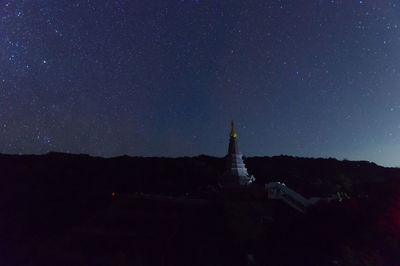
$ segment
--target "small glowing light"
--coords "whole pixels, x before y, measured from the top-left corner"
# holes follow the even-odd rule
[[[117,193],[113,192],[111,194],[113,197],[117,195],[115,194]]]

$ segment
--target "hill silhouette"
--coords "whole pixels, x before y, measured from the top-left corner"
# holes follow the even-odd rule
[[[256,185],[261,186],[270,181],[280,181],[306,196],[330,196],[338,191],[345,192],[352,197],[347,202],[317,205],[305,215],[300,215],[278,202],[245,202],[235,201],[194,206],[163,202],[113,198],[110,193],[125,194],[143,193],[178,197],[196,192],[209,186],[217,186],[219,177],[224,171],[224,158],[205,156],[175,158],[135,157],[124,156],[112,158],[104,158],[52,152],[44,155],[0,155],[1,174],[0,185],[0,201],[2,237],[0,244],[0,258],[7,265],[133,265],[193,265],[194,261],[204,260],[199,265],[272,265],[279,263],[289,265],[297,260],[297,265],[326,265],[336,260],[353,265],[369,263],[388,264],[398,260],[400,223],[400,169],[382,167],[370,162],[284,156],[244,158],[248,171],[256,177]],[[108,246],[108,241],[120,243]],[[180,249],[185,250],[186,255],[180,253]],[[134,253],[129,247],[136,247]]]
[[[63,153],[50,152],[44,155],[0,155],[0,160],[3,170],[4,195],[14,187],[30,189],[37,191],[47,188],[43,193],[51,197],[53,192],[57,191],[57,195],[69,196],[75,193],[89,195],[99,195],[104,192],[116,191],[121,192],[132,192],[161,193],[175,195],[195,190],[199,187],[209,184],[216,184],[224,169],[224,159],[203,155],[195,157],[168,158],[158,157],[136,157],[122,156],[108,159],[81,154],[76,155]],[[332,158],[326,159],[303,158],[288,156],[276,156],[272,157],[248,157],[244,159],[249,172],[255,176],[257,185],[273,181],[281,181],[296,189],[311,195],[335,193],[335,188],[351,190],[367,184],[375,184],[383,182],[394,181],[400,178],[400,168],[386,168],[367,161],[340,161]]]

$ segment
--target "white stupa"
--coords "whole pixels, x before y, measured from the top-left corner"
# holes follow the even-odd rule
[[[234,129],[234,124],[232,120],[232,126],[230,134],[229,148],[228,153],[226,157],[226,169],[221,179],[221,183],[225,186],[246,186],[252,183],[256,179],[252,176],[249,176],[247,169],[243,161],[243,155],[239,151],[237,139],[237,135]]]

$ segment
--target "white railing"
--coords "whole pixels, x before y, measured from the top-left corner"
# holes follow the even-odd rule
[[[316,203],[321,199],[319,198],[312,198],[308,199],[291,189],[287,187],[284,183],[278,182],[272,182],[264,185],[268,195],[268,199],[276,199],[281,200],[295,209],[301,212],[305,212],[307,207]]]

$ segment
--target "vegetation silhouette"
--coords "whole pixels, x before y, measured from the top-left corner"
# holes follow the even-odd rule
[[[0,182],[1,237],[0,244],[0,261],[6,265],[292,265],[395,265],[400,259],[400,169],[382,167],[370,162],[284,156],[266,157],[248,157],[244,159],[249,172],[256,177],[256,188],[262,188],[266,182],[281,181],[305,196],[331,197],[338,192],[346,193],[351,199],[317,204],[305,214],[298,213],[279,201],[268,201],[264,199],[241,200],[233,198],[229,200],[213,200],[207,197],[204,203],[194,204],[184,200],[201,195],[204,190],[215,194],[222,193],[217,181],[224,171],[224,159],[202,155],[195,157],[169,158],[151,158],[123,156],[114,158],[104,158],[51,152],[44,155],[0,155],[2,171]],[[178,198],[183,201],[166,201],[154,199],[140,199],[141,193]],[[140,195],[134,199],[123,195]]]

